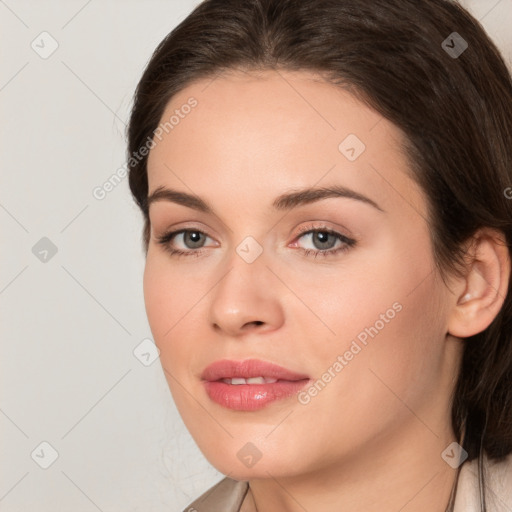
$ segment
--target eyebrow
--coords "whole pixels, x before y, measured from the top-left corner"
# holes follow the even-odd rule
[[[318,188],[307,188],[285,193],[275,198],[272,204],[273,209],[279,211],[284,211],[288,210],[329,198],[346,198],[360,201],[373,207],[381,212],[385,212],[376,202],[366,196],[351,189],[340,185],[334,185],[334,186]],[[147,206],[149,210],[150,204],[159,201],[167,201],[175,203],[206,213],[213,213],[213,208],[204,200],[198,196],[160,186],[147,197]]]

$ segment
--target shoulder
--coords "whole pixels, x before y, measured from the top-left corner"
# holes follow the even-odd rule
[[[502,460],[496,461],[484,457],[483,461],[486,505],[489,512],[507,512],[512,510],[512,454],[510,454]],[[461,468],[457,488],[454,512],[480,512],[480,506],[479,475],[478,463],[478,459],[475,459],[470,462],[465,462]]]
[[[238,512],[248,489],[248,482],[236,480],[226,477],[211,487],[195,500],[186,507],[182,512]]]

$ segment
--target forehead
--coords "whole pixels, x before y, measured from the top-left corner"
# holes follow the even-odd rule
[[[290,189],[339,183],[370,195],[386,209],[412,209],[427,215],[422,192],[407,175],[408,163],[401,147],[405,137],[398,128],[368,106],[358,100],[346,90],[323,81],[319,75],[305,71],[293,72],[280,70],[246,73],[239,71],[203,79],[189,85],[173,97],[167,106],[160,122],[158,135],[148,161],[149,193],[160,186],[184,189],[184,184],[196,194],[209,198],[215,204],[214,191],[220,201],[234,196],[264,201],[267,196]]]

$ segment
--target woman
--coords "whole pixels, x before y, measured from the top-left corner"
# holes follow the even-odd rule
[[[144,290],[147,315],[172,395],[184,422],[206,458],[227,477],[187,507],[187,511],[457,511],[510,510],[512,506],[512,306],[510,253],[512,236],[512,82],[503,59],[480,25],[453,0],[375,0],[208,0],[200,4],[157,48],[138,86],[129,127],[130,188],[144,215]]]

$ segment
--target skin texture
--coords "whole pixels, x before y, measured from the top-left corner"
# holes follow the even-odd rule
[[[429,234],[425,195],[407,175],[408,164],[400,148],[402,134],[396,127],[342,89],[323,82],[310,72],[268,71],[257,73],[232,72],[193,83],[172,98],[162,119],[167,119],[192,96],[199,102],[150,152],[148,164],[149,194],[160,185],[200,196],[215,212],[210,215],[163,199],[150,205],[151,233],[144,276],[146,311],[170,390],[187,428],[210,463],[229,477],[250,482],[250,491],[242,509],[249,511],[444,511],[456,473],[440,456],[455,438],[450,422],[451,398],[464,341],[459,339],[484,330],[500,310],[511,269],[507,253],[488,232],[473,249],[481,257],[464,278],[453,279],[448,289],[435,269]],[[293,397],[273,403],[258,412],[230,411],[209,400],[199,376],[206,366],[219,359],[262,359],[308,375],[315,382],[347,351],[358,335],[381,319],[396,304],[402,306],[349,362],[305,405]],[[277,195],[304,187],[323,187],[342,184],[372,199],[383,211],[351,198],[329,198],[287,211],[274,211],[271,205]],[[319,252],[345,245],[334,237],[326,250],[298,228],[331,229],[357,242],[335,255],[306,256],[301,248]],[[187,228],[206,233],[200,250],[188,236],[178,235],[168,245],[186,251],[202,251],[198,256],[171,256],[156,239],[167,231]],[[350,161],[337,146],[350,134],[355,134],[367,147],[355,161]],[[235,250],[248,235],[261,245],[262,254],[249,264]],[[236,455],[249,442],[261,452],[261,459],[249,469]]]

